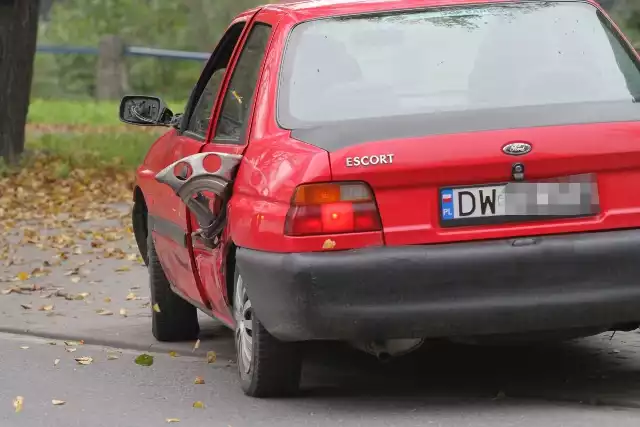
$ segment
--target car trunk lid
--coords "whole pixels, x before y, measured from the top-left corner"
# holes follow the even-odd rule
[[[386,244],[391,245],[436,243],[611,229],[640,226],[640,193],[637,189],[640,183],[640,122],[618,122],[495,130],[405,138],[355,144],[330,152],[333,179],[337,181],[364,181],[372,187],[380,211]],[[514,181],[514,166],[518,163],[524,166],[524,183],[577,177],[594,179],[597,187],[597,209],[582,216],[558,218],[521,216],[507,221],[502,217],[450,226],[442,219],[442,189],[498,185]],[[523,155],[507,155],[503,150],[506,144],[523,141],[531,146],[531,151]]]

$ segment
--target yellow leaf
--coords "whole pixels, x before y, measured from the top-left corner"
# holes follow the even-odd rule
[[[168,423],[176,423],[180,422],[180,419],[176,418],[167,418],[166,421]]]
[[[113,315],[113,312],[110,311],[105,309],[100,309],[96,311],[98,315],[106,316]]]
[[[64,341],[64,343],[65,345],[73,347],[83,344],[83,342],[73,341]]]
[[[109,303],[111,302],[111,298],[109,297],[105,297],[104,300],[105,303]]]
[[[60,360],[61,359],[55,359],[54,362],[54,366],[57,366],[59,364]]]
[[[124,317],[127,317],[127,313],[126,309],[122,308],[121,308],[119,312],[120,315]]]
[[[15,412],[17,413],[21,412],[23,408],[24,399],[22,396],[18,396],[14,399],[13,403],[14,409],[15,407]]]
[[[116,269],[114,270],[117,272],[126,272],[131,270],[132,269],[128,266],[123,266]]]
[[[53,305],[44,305],[39,308],[39,311],[52,311],[54,307]]]
[[[198,339],[195,343],[193,348],[193,352],[194,351],[199,348],[200,344],[200,339]]]
[[[169,354],[170,356],[176,358],[174,357],[179,357],[178,353],[174,351],[170,351]]]
[[[81,357],[73,359],[76,361],[76,362],[82,365],[88,365],[92,363],[93,362],[93,358],[89,357]]]
[[[127,301],[136,299],[137,297],[135,293],[132,292],[130,293],[126,296],[126,299]]]
[[[66,402],[62,400],[58,400],[54,399],[53,398],[52,403],[55,406],[60,406],[65,404]]]
[[[204,379],[202,377],[198,376],[197,376],[194,381],[194,384],[200,385],[205,383]]]
[[[28,280],[30,277],[29,273],[25,272],[19,272],[16,277],[18,280],[23,281]]]
[[[217,358],[217,355],[215,351],[208,351],[207,354],[207,363],[210,364],[215,363]]]
[[[193,403],[193,408],[203,409],[204,407],[204,403],[201,401],[197,401]]]
[[[157,303],[153,305],[153,310],[158,313],[162,312],[161,311],[159,306]]]

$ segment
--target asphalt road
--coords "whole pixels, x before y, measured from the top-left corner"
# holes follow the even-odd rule
[[[297,399],[259,400],[244,397],[237,384],[234,362],[221,357],[213,364],[187,353],[174,358],[165,353],[156,354],[153,366],[144,368],[133,363],[140,351],[120,350],[117,360],[107,360],[114,350],[99,346],[81,345],[71,354],[62,342],[51,346],[51,340],[0,333],[0,425],[4,427],[120,427],[167,425],[166,418],[178,418],[184,426],[421,426],[545,426],[637,426],[640,421],[640,409],[612,404],[579,403],[578,390],[592,397],[618,392],[631,397],[633,389],[597,382],[589,384],[589,375],[606,366],[594,363],[591,346],[573,346],[541,350],[469,349],[463,351],[457,346],[433,349],[384,365],[357,353],[326,345],[310,347],[310,361],[305,368],[305,393]],[[16,396],[24,396],[23,410],[15,414],[12,402]],[[81,366],[72,359],[84,356],[93,357],[91,365]],[[626,370],[620,379],[630,386],[636,383]],[[574,397],[563,402],[562,392],[572,392]],[[67,401],[63,406],[53,406],[52,399]],[[192,408],[195,401],[204,402],[204,409]],[[197,376],[203,377],[205,384],[193,384]],[[576,383],[567,388],[567,381]],[[634,406],[630,398],[627,406]]]
[[[308,346],[301,398],[283,400],[257,400],[244,397],[237,384],[231,332],[203,315],[201,345],[193,352],[193,343],[156,343],[150,332],[150,312],[146,270],[137,258],[132,236],[122,235],[123,225],[102,223],[101,227],[113,227],[116,234],[97,247],[82,236],[71,236],[75,241],[54,249],[50,239],[41,245],[21,243],[20,229],[2,235],[12,246],[11,257],[2,263],[0,306],[0,427],[101,427],[141,427],[167,425],[166,418],[180,418],[179,426],[449,426],[497,427],[506,426],[636,426],[640,424],[640,332],[633,332],[599,336],[562,345],[515,348],[430,345],[412,355],[381,364],[373,358],[341,346],[320,343]],[[132,360],[143,351],[156,352],[153,367],[138,367]],[[86,340],[74,353],[67,352],[61,340],[51,346],[51,339]],[[11,404],[16,396],[24,396],[24,409],[16,414]],[[205,352],[215,350],[219,361],[209,366],[205,361]],[[79,366],[72,358],[84,356],[94,357],[91,365]],[[122,349],[118,359],[107,360],[108,346]],[[194,401],[203,401],[205,409],[192,408]],[[88,221],[77,227],[88,229],[96,226]],[[198,375],[206,381],[202,386],[193,383]],[[65,400],[65,405],[53,406],[52,399]],[[168,355],[173,349],[181,355],[175,359]],[[16,292],[8,290],[17,286],[27,287]]]

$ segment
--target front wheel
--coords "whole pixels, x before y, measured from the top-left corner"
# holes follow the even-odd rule
[[[303,359],[299,344],[279,341],[266,330],[255,314],[248,296],[243,278],[236,269],[234,280],[235,284],[234,300],[235,338],[238,370],[242,389],[246,395],[254,397],[276,397],[292,395],[298,392],[299,388]]]

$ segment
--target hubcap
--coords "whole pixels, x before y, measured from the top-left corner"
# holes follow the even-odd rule
[[[242,368],[247,375],[250,371],[253,354],[252,340],[253,324],[253,312],[250,300],[248,298],[242,277],[239,276],[236,284],[234,310],[236,325],[236,342],[238,358]]]

